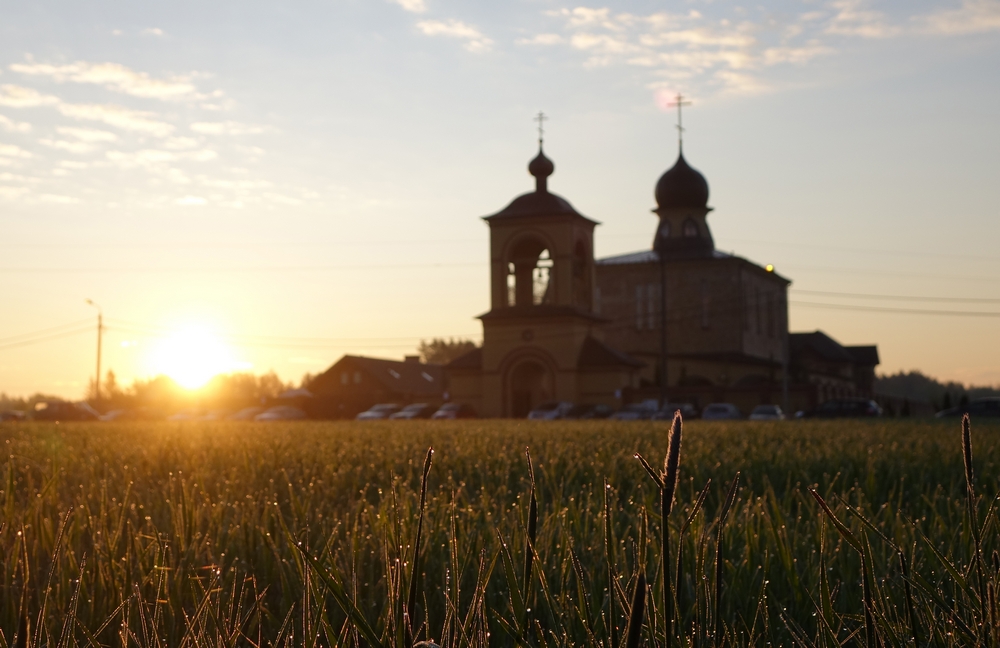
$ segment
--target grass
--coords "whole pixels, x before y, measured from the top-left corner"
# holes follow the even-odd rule
[[[663,466],[671,427],[665,423],[434,422],[241,424],[20,424],[0,426],[7,462],[1,470],[0,646],[406,646],[429,639],[443,646],[567,646],[868,645],[997,645],[1000,545],[994,503],[1000,471],[1000,426],[973,421],[967,465],[959,422],[886,420],[771,424],[690,422],[684,426],[677,473],[642,466],[635,453]],[[660,521],[666,510],[670,533],[665,542]],[[674,497],[662,496],[676,478]]]

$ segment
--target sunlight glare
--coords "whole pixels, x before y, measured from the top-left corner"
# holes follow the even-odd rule
[[[227,346],[207,330],[197,327],[188,327],[178,331],[162,342],[154,360],[156,372],[167,375],[183,387],[190,389],[202,388],[213,376],[233,370],[238,365],[234,361]]]

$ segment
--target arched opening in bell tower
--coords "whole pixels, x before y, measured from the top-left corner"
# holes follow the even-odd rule
[[[552,276],[553,260],[547,247],[544,243],[534,238],[521,239],[514,247],[507,263],[507,306],[525,306],[552,303],[554,294]]]

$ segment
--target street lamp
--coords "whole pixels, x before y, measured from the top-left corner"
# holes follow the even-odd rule
[[[103,314],[100,305],[88,298],[84,301],[89,305],[97,309],[98,313],[97,328],[97,354],[96,365],[95,388],[95,401],[99,403],[101,396],[100,388],[101,380],[101,358],[102,344],[103,322]]]

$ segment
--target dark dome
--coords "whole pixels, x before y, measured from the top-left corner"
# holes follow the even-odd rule
[[[546,178],[554,173],[554,164],[550,159],[545,156],[540,144],[538,155],[529,163],[528,167],[529,173],[537,178]]]
[[[709,195],[708,183],[702,174],[688,164],[681,152],[674,166],[663,174],[658,181],[655,188],[655,196],[659,209],[680,208],[706,208]]]

